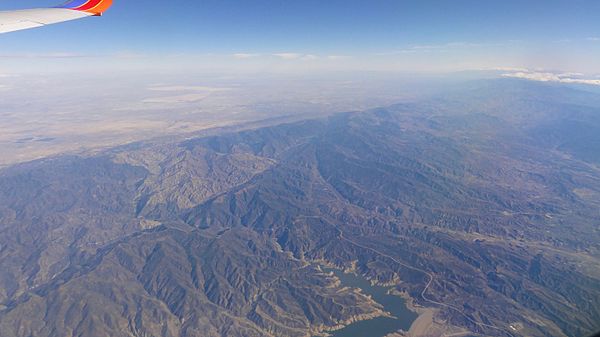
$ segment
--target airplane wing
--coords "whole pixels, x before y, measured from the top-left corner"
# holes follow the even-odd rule
[[[99,16],[111,7],[113,0],[73,0],[54,8],[48,8],[8,11],[0,11],[0,33],[6,33],[26,29],[39,27],[51,24],[73,20],[91,16]]]

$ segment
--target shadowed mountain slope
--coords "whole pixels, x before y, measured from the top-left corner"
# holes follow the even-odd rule
[[[171,143],[159,142],[133,144],[88,157],[60,157],[12,167],[0,173],[0,336],[308,336],[361,319],[382,315],[381,306],[355,290],[343,287],[334,276],[320,271],[323,264],[355,271],[378,283],[395,286],[417,305],[436,308],[436,324],[466,328],[474,335],[499,336],[581,336],[600,328],[600,238],[598,210],[600,206],[600,171],[589,149],[563,144],[579,144],[600,130],[594,122],[598,109],[591,93],[566,90],[563,98],[550,95],[558,89],[537,84],[513,86],[513,81],[492,81],[468,91],[417,104],[401,104],[384,108]],[[585,131],[577,132],[579,125],[559,122],[574,116],[585,121]],[[531,119],[512,111],[532,111]],[[556,127],[576,128],[566,133]]]

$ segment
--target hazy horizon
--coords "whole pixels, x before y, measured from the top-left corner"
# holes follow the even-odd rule
[[[579,73],[579,77],[596,80],[600,73],[600,60],[594,56],[600,52],[600,29],[597,24],[596,13],[600,12],[600,2],[587,0],[487,1],[484,6],[480,1],[464,0],[445,2],[427,0],[417,2],[384,0],[375,6],[363,1],[317,1],[285,2],[275,1],[241,2],[216,0],[197,2],[175,1],[168,2],[154,0],[137,3],[117,0],[104,17],[72,22],[45,28],[2,35],[0,39],[0,74],[9,73],[59,71],[77,71],[82,72],[162,69],[166,71],[204,71],[255,72],[368,71],[453,72],[467,70],[518,69],[554,73]],[[41,7],[55,5],[53,0],[27,0],[18,2],[3,1],[0,10]]]
[[[58,0],[0,0],[0,337],[449,337],[587,337],[600,328],[600,0],[113,0],[72,0],[55,9]]]

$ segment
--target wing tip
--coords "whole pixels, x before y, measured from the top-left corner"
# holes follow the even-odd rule
[[[72,0],[59,7],[78,11],[85,12],[95,16],[100,16],[113,5],[113,0]]]

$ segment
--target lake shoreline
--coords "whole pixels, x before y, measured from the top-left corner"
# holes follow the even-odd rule
[[[408,294],[400,292],[393,288],[398,284],[379,284],[356,272],[356,269],[350,270],[323,264],[323,272],[331,272],[338,280],[341,286],[358,289],[363,294],[369,297],[375,302],[382,306],[383,310],[371,315],[361,315],[362,317],[352,317],[350,324],[343,324],[333,327],[320,327],[319,332],[311,335],[315,337],[329,336],[336,337],[362,337],[366,332],[374,337],[384,337],[393,333],[409,331],[417,321],[421,325],[428,321],[428,317],[432,316],[432,312],[423,312],[422,308],[417,308]]]

